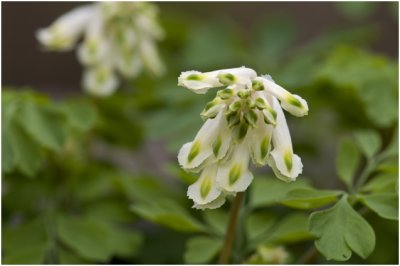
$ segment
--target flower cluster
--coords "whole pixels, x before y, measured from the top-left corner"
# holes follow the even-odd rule
[[[162,74],[164,70],[156,49],[155,42],[163,37],[163,32],[157,22],[157,8],[151,4],[143,2],[101,2],[76,8],[58,18],[50,27],[38,30],[37,35],[38,40],[50,51],[67,51],[72,49],[83,35],[83,41],[77,49],[78,60],[85,66],[85,72],[83,78],[83,86],[86,91],[97,96],[107,96],[113,93],[119,85],[118,75],[128,78],[136,77],[144,68],[156,75]]]
[[[209,208],[217,208],[224,204],[226,196],[245,191],[252,181],[253,176],[249,169],[250,158],[256,166],[269,165],[279,179],[287,182],[294,181],[301,172],[303,167],[300,157],[294,154],[289,131],[282,108],[296,116],[305,116],[308,112],[308,106],[306,101],[299,96],[291,94],[273,81],[269,75],[260,76],[252,69],[242,67],[203,73],[196,71],[183,72],[178,79],[178,85],[185,87],[199,94],[204,94],[211,88],[218,88],[217,96],[207,104],[201,115],[205,122],[193,141],[183,145],[178,154],[178,160],[183,169],[190,172],[201,173],[199,179],[188,188],[188,197],[194,201],[194,208],[202,209]]]

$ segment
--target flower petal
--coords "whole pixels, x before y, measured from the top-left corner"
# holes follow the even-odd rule
[[[42,28],[37,31],[36,36],[40,43],[50,50],[64,51],[72,49],[75,44],[78,40],[80,36],[83,32],[85,28],[88,23],[92,18],[98,7],[91,5],[87,5],[85,6],[76,8],[58,18],[54,23],[47,28]]]
[[[253,175],[248,169],[249,162],[250,158],[246,141],[243,141],[237,145],[233,151],[232,158],[224,164],[219,166],[217,176],[217,182],[220,187],[229,192],[240,192],[246,190],[248,186],[249,186],[253,179]]]
[[[197,204],[202,205],[207,204],[213,201],[221,194],[221,190],[217,186],[215,180],[217,172],[217,165],[213,165],[208,167],[204,168],[198,180],[194,184],[190,185],[187,192],[187,196],[191,199]]]
[[[118,87],[118,80],[112,69],[110,67],[102,66],[91,68],[85,72],[83,78],[83,86],[86,91],[93,95],[103,97],[111,95]]]
[[[258,77],[253,80],[259,85],[259,82],[262,82],[265,91],[270,94],[274,96],[280,100],[284,109],[293,115],[300,117],[308,114],[308,105],[306,101],[298,95],[294,95],[289,92],[271,80],[265,77]]]
[[[220,207],[225,203],[226,199],[226,195],[222,193],[216,199],[206,204],[199,204],[195,203],[193,206],[193,208],[202,210],[209,209],[215,209]]]
[[[248,140],[250,152],[253,163],[257,166],[261,166],[266,165],[268,160],[269,154],[271,147],[271,141],[273,129],[273,126],[265,123],[262,118],[263,114],[259,111],[259,117],[256,128],[250,130],[249,135],[249,140]]]
[[[293,181],[302,171],[303,166],[300,159],[297,155],[293,154],[293,150],[292,145],[290,134],[286,121],[284,114],[277,99],[272,96],[272,105],[277,114],[277,126],[273,129],[272,140],[274,148],[271,154],[269,162],[268,160],[269,165],[273,168],[275,173],[279,172],[278,178],[288,181]]]

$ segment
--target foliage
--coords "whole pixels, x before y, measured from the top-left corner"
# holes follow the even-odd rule
[[[331,29],[300,45],[299,30],[294,20],[280,16],[260,20],[253,32],[223,18],[205,21],[167,8],[159,14],[167,37],[160,47],[169,73],[161,78],[143,75],[134,80],[127,80],[112,97],[101,99],[78,96],[58,100],[26,88],[3,87],[2,96],[2,238],[3,264],[75,264],[116,263],[195,264],[216,262],[222,247],[229,216],[229,205],[216,210],[198,211],[191,209],[186,194],[186,186],[194,182],[195,176],[182,171],[176,163],[177,149],[194,135],[200,126],[199,112],[212,95],[197,96],[175,85],[181,71],[191,69],[206,70],[245,65],[270,74],[290,91],[300,91],[310,105],[310,115],[300,122],[290,120],[296,153],[304,155],[304,175],[295,182],[287,184],[260,170],[246,195],[240,212],[232,263],[313,263],[320,264],[338,261],[351,264],[374,263],[396,263],[398,258],[398,244],[394,236],[398,235],[398,89],[397,79],[398,65],[386,56],[371,51],[372,40],[378,37],[379,28],[369,25],[344,29]],[[338,6],[351,19],[360,20],[373,14],[373,5]],[[124,161],[117,158],[120,153],[125,156]]]

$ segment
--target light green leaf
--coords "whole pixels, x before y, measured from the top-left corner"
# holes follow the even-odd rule
[[[300,188],[298,189],[294,189],[288,192],[284,200],[279,203],[289,207],[301,209],[313,209],[317,208],[336,202],[339,195],[344,192],[338,191],[320,190],[309,188]]]
[[[246,220],[245,227],[246,233],[250,243],[257,240],[261,238],[274,224],[276,220],[272,215],[266,213],[260,212],[256,213],[252,213],[248,216]]]
[[[304,214],[298,213],[293,213],[286,217],[282,220],[277,223],[275,228],[273,228],[273,232],[266,242],[283,243],[292,243],[307,240],[312,238],[312,236],[309,232],[307,226],[308,228],[308,216]]]
[[[284,199],[287,192],[294,189],[299,188],[310,187],[304,180],[305,179],[300,179],[295,182],[289,183],[284,182],[274,177],[269,176],[267,177],[263,176],[261,177],[256,177],[253,182],[250,197],[251,202],[251,206],[256,208],[260,207],[273,205]]]
[[[337,173],[340,179],[349,187],[353,186],[352,185],[355,172],[360,162],[360,154],[357,148],[353,142],[345,137],[340,143],[336,161],[336,167]]]
[[[369,182],[364,185],[361,189],[362,192],[381,192],[396,193],[396,183],[398,179],[398,178],[397,174],[389,173],[384,173],[373,177]]]
[[[207,224],[211,226],[220,236],[224,236],[226,232],[229,216],[229,214],[225,211],[219,209],[215,209],[213,210],[207,210],[203,212],[203,216]]]
[[[42,163],[42,158],[40,149],[38,145],[32,140],[31,136],[26,133],[18,124],[14,123],[10,123],[11,137],[11,144],[13,148],[13,152],[15,157],[15,165],[21,172],[30,177],[33,177],[40,168]]]
[[[311,233],[317,237],[315,244],[317,248],[328,260],[345,261],[350,258],[353,251],[364,259],[368,257],[374,249],[375,245],[375,234],[372,228],[365,219],[352,208],[347,201],[347,197],[343,197],[339,202],[332,207],[322,211],[315,212],[310,216],[309,225]]]
[[[111,257],[112,251],[110,247],[110,239],[109,232],[106,227],[92,219],[72,217],[60,216],[57,221],[58,222],[57,227],[58,235],[63,243],[68,246],[85,259],[100,262],[106,262]]]
[[[88,102],[81,100],[77,101],[71,101],[63,103],[60,107],[61,113],[62,111],[67,118],[67,121],[74,127],[80,130],[80,131],[84,132],[94,127],[98,119],[98,115],[96,110],[93,105]]]
[[[367,158],[371,158],[378,151],[381,146],[381,140],[379,136],[380,135],[370,129],[369,131],[360,131],[356,133],[355,134],[355,138],[361,150]]]
[[[398,194],[394,193],[376,193],[378,194],[364,195],[359,195],[361,202],[369,208],[380,216],[384,218],[394,220],[398,220]]]
[[[190,264],[199,264],[208,263],[213,260],[213,259],[218,253],[222,247],[222,241],[223,240],[204,236],[200,236],[198,237],[194,237],[188,240],[186,247],[186,250],[184,254],[184,259],[185,263]]]
[[[82,258],[77,254],[71,251],[64,248],[60,248],[58,252],[59,263],[62,264],[88,264],[88,261]]]
[[[142,202],[136,203],[131,206],[131,210],[135,212],[138,215],[157,224],[165,226],[178,231],[187,232],[200,232],[205,230],[204,226],[200,222],[195,219],[182,207],[175,202],[167,199],[163,199],[159,201],[154,201]]]
[[[28,133],[38,142],[44,146],[50,149],[58,151],[63,147],[66,138],[63,126],[63,118],[57,113],[53,110],[51,110],[32,103],[28,103],[24,105],[18,117],[21,126],[25,128]]]

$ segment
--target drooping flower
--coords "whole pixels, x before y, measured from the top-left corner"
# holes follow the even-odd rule
[[[163,75],[164,67],[157,52],[156,41],[163,39],[163,32],[157,21],[157,10],[155,6],[149,3],[141,2],[101,2],[76,8],[61,16],[48,27],[37,31],[36,37],[45,48],[51,51],[67,51],[73,49],[83,35],[83,40],[77,48],[77,55],[80,62],[86,68],[82,83],[85,91],[97,96],[107,96],[113,93],[119,85],[119,76],[125,78],[135,78],[142,70],[147,70],[155,75]]]
[[[240,67],[209,72],[189,71],[182,73],[178,79],[178,85],[185,87],[201,95],[214,88],[218,90],[214,99],[208,103],[200,115],[205,121],[194,140],[183,145],[178,154],[178,161],[182,168],[189,172],[200,173],[199,179],[188,188],[188,197],[194,201],[194,209],[218,208],[223,205],[226,197],[246,190],[253,180],[253,175],[249,169],[251,160],[255,166],[269,165],[277,177],[286,182],[295,181],[297,177],[302,171],[303,166],[300,157],[293,152],[290,134],[282,108],[296,116],[303,116],[308,114],[308,106],[306,101],[298,95],[292,94],[274,82],[269,75],[257,76],[256,72],[250,68]]]

